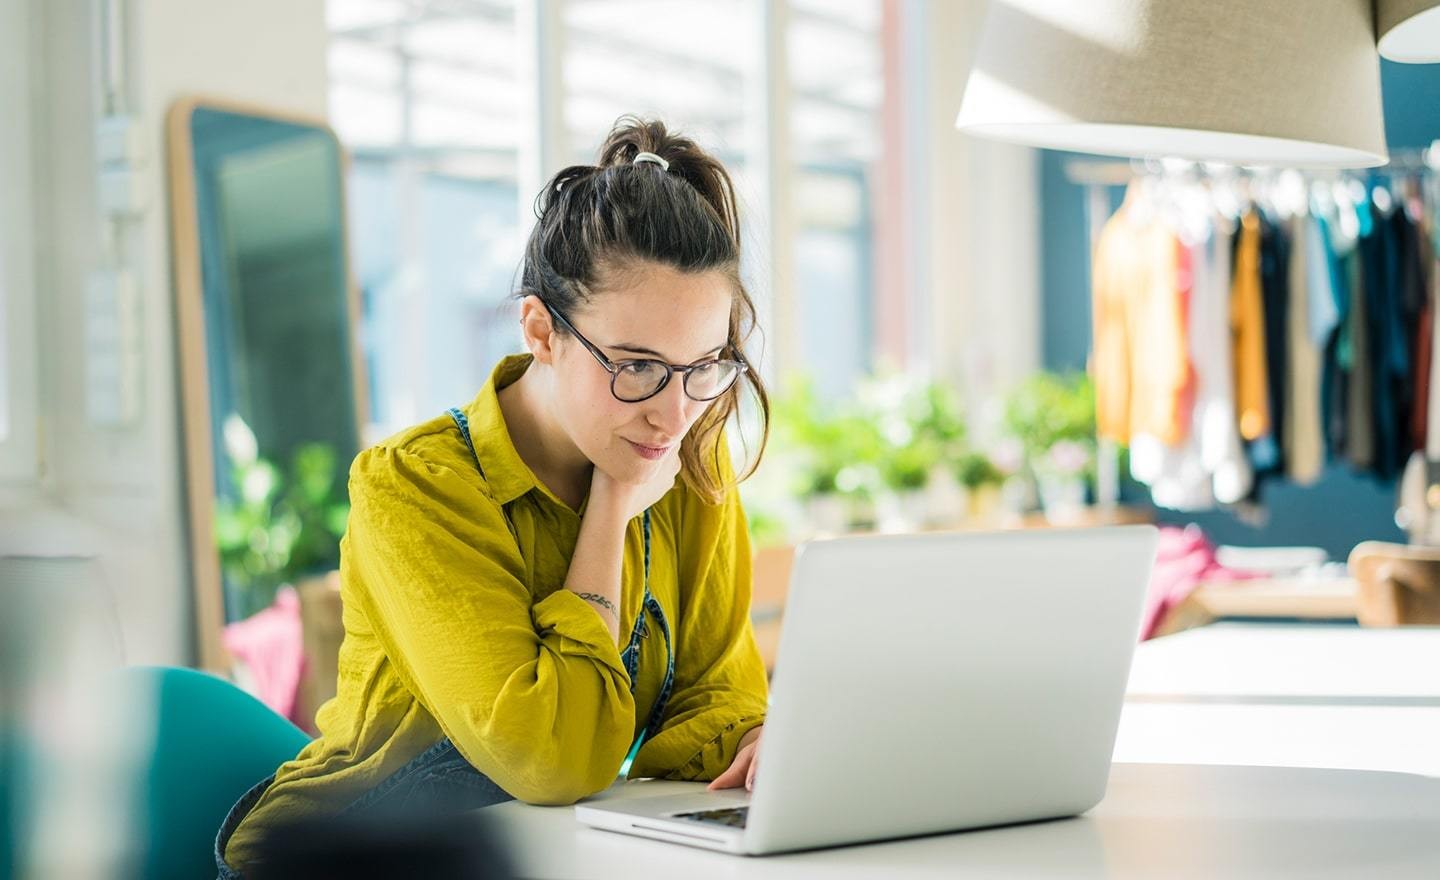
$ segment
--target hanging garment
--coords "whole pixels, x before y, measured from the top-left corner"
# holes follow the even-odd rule
[[[1179,406],[1182,418],[1189,420],[1179,444],[1167,444],[1153,434],[1142,432],[1132,434],[1129,454],[1131,477],[1149,486],[1152,500],[1159,507],[1182,511],[1205,510],[1214,506],[1210,474],[1205,466],[1200,452],[1195,401],[1197,381],[1195,369],[1190,364],[1190,378],[1180,395]],[[1191,223],[1187,229],[1180,230],[1177,242],[1176,277],[1188,350],[1195,353],[1195,288],[1208,282],[1205,276],[1209,234],[1208,224]]]
[[[1414,392],[1410,436],[1410,442],[1413,449],[1424,449],[1427,441],[1426,426],[1429,418],[1434,346],[1434,304],[1427,304],[1423,309],[1418,320],[1415,342],[1416,354],[1413,367]]]
[[[1376,393],[1377,458],[1375,472],[1378,478],[1389,481],[1398,477],[1412,449],[1409,427],[1414,394],[1412,366],[1413,328],[1416,324],[1422,299],[1417,230],[1403,203],[1397,201],[1388,213],[1380,212],[1386,227],[1385,245],[1386,273],[1385,297],[1377,304]]]
[[[1377,262],[1368,255],[1377,250],[1372,212],[1367,203],[1356,206],[1355,213],[1360,225],[1355,249],[1347,258],[1347,271],[1351,298],[1346,333],[1342,338],[1338,356],[1342,370],[1346,371],[1346,412],[1345,416],[1346,458],[1355,469],[1368,473],[1374,463],[1375,453],[1373,390],[1372,333],[1369,301],[1373,295],[1369,289],[1372,271],[1366,269]]]
[[[1260,268],[1261,226],[1258,212],[1252,208],[1242,216],[1235,246],[1234,270],[1230,300],[1230,325],[1232,336],[1235,394],[1239,431],[1243,439],[1253,441],[1267,434],[1270,428],[1265,351],[1265,319],[1262,300]]]
[[[1436,222],[1436,204],[1423,202],[1418,212],[1422,219],[1421,230],[1421,248],[1426,269],[1419,335],[1417,342],[1417,368],[1414,445],[1418,449],[1425,450],[1429,442],[1432,402],[1431,396],[1436,392],[1433,373],[1436,359],[1436,313],[1440,291],[1440,222]],[[1440,198],[1440,188],[1435,193]]]
[[[1092,271],[1093,327],[1092,370],[1096,383],[1097,428],[1101,437],[1128,446],[1133,433],[1149,434],[1172,446],[1182,440],[1187,426],[1182,419],[1182,399],[1189,382],[1189,365],[1182,307],[1177,280],[1178,243],[1172,230],[1141,216],[1132,203],[1139,197],[1128,192],[1125,205],[1107,222],[1097,241]]]
[[[1261,209],[1259,213],[1261,230],[1260,251],[1261,302],[1264,315],[1263,327],[1265,374],[1264,388],[1269,415],[1269,430],[1254,438],[1247,448],[1258,486],[1266,478],[1282,474],[1284,467],[1282,451],[1283,443],[1285,380],[1287,365],[1287,343],[1288,265],[1289,242],[1284,229],[1268,211]]]
[[[1421,218],[1414,227],[1416,235],[1417,264],[1421,269],[1418,285],[1419,300],[1413,323],[1415,330],[1413,337],[1412,380],[1413,387],[1410,432],[1410,444],[1413,449],[1424,449],[1426,445],[1426,426],[1429,415],[1430,374],[1432,369],[1434,306],[1433,291],[1436,278],[1436,260],[1431,227],[1423,205],[1417,198],[1412,210],[1413,215]]]
[[[1397,341],[1392,338],[1392,314],[1397,293],[1399,258],[1393,212],[1383,211],[1373,200],[1367,207],[1371,217],[1370,233],[1361,237],[1361,247],[1370,337],[1369,379],[1371,384],[1370,417],[1373,434],[1373,453],[1368,471],[1378,479],[1388,479],[1399,469],[1394,459],[1396,445],[1395,436],[1399,428],[1390,371],[1392,351]]]
[[[1435,320],[1436,290],[1440,283],[1440,262],[1433,254],[1433,248],[1428,246],[1429,237],[1422,238],[1428,252],[1425,264],[1430,267],[1425,281],[1427,293],[1417,322],[1416,345],[1416,356],[1414,362],[1415,390],[1412,415],[1411,440],[1413,448],[1422,450],[1426,448],[1429,436],[1428,425],[1433,404],[1431,397],[1435,390],[1433,372],[1435,368]]]
[[[1233,350],[1230,323],[1232,249],[1235,236],[1235,221],[1215,211],[1210,218],[1208,239],[1197,245],[1192,261],[1192,285],[1190,307],[1191,359],[1196,382],[1194,424],[1202,467],[1210,474],[1214,499],[1223,504],[1234,504],[1249,494],[1253,478],[1238,430],[1234,393]]]
[[[1333,307],[1333,327],[1325,341],[1321,385],[1322,426],[1325,439],[1327,461],[1344,459],[1347,455],[1348,441],[1346,426],[1348,407],[1348,366],[1342,362],[1342,353],[1348,350],[1348,329],[1351,298],[1349,261],[1355,246],[1355,234],[1359,228],[1353,211],[1344,205],[1330,204],[1327,212],[1316,217],[1329,271],[1329,284]]]
[[[1427,303],[1430,317],[1429,346],[1429,367],[1421,384],[1426,416],[1424,427],[1425,434],[1416,445],[1433,457],[1440,461],[1440,315],[1436,315],[1440,307],[1440,225],[1432,215],[1431,226],[1428,231],[1431,255]]]
[[[1321,356],[1323,341],[1329,330],[1328,326],[1317,336],[1311,311],[1318,299],[1334,310],[1328,288],[1329,278],[1322,251],[1318,260],[1312,252],[1320,246],[1317,221],[1306,213],[1291,218],[1291,248],[1289,266],[1289,308],[1287,318],[1288,361],[1286,371],[1284,450],[1287,476],[1294,482],[1304,485],[1314,483],[1319,477],[1324,467],[1324,447],[1321,423],[1320,394]],[[1319,296],[1312,294],[1313,287],[1326,287]]]

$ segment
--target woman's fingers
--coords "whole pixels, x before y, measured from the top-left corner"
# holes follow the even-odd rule
[[[736,788],[746,783],[749,778],[749,771],[753,762],[754,748],[753,744],[746,747],[738,752],[735,759],[728,768],[707,786],[707,790],[711,791],[730,788]]]

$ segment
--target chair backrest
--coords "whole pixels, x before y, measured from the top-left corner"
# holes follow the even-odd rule
[[[248,789],[296,755],[310,738],[292,723],[234,685],[220,678],[190,669],[162,667],[131,667],[118,674],[127,703],[154,725],[150,758],[139,791],[146,844],[144,877],[214,877],[213,844],[217,830],[230,808]]]
[[[1371,626],[1422,625],[1440,625],[1440,548],[1377,542],[1364,542],[1354,549],[1349,558],[1349,567],[1359,586],[1357,617],[1360,623]]]

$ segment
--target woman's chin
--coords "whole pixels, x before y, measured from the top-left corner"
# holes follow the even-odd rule
[[[595,466],[617,483],[632,483],[643,482],[653,473],[657,463],[647,461],[624,448],[595,460]]]

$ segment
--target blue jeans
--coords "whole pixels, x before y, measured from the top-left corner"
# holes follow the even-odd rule
[[[509,801],[514,799],[485,775],[474,769],[447,738],[442,739],[340,811],[340,815],[382,815],[386,813],[409,813],[413,811],[454,812],[479,808]],[[238,800],[224,820],[215,840],[215,855],[219,880],[243,880],[243,874],[225,862],[224,851],[233,832],[258,801],[274,779],[273,775],[256,784]]]

